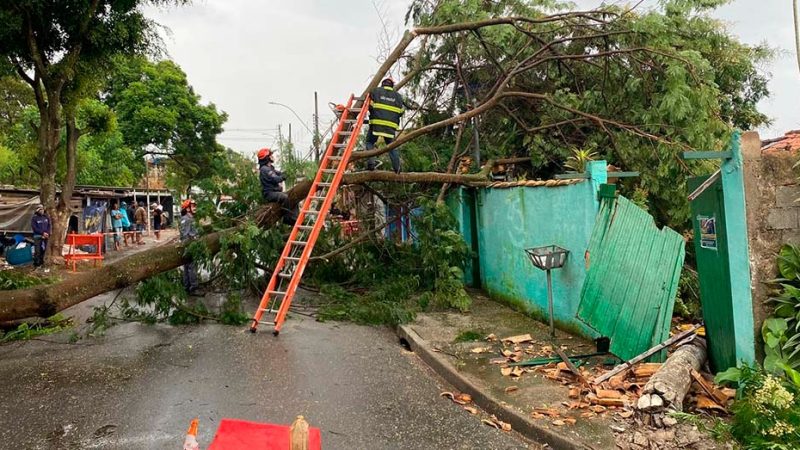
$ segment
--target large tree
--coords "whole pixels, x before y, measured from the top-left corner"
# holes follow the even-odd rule
[[[127,145],[135,149],[140,157],[153,157],[167,158],[175,187],[183,192],[196,180],[206,178],[214,174],[224,160],[224,148],[215,141],[228,117],[226,113],[218,111],[214,103],[203,105],[200,97],[189,84],[186,75],[177,64],[168,60],[153,62],[141,58],[120,58],[115,61],[114,69],[108,78],[104,100],[118,115],[121,132]]]
[[[142,53],[149,49],[155,35],[153,23],[142,14],[140,7],[145,4],[185,3],[183,0],[9,0],[0,3],[0,53],[14,69],[19,77],[30,85],[33,91],[39,115],[38,123],[34,124],[39,155],[41,199],[53,222],[51,242],[48,252],[48,261],[61,254],[69,213],[69,199],[73,192],[77,174],[76,158],[78,140],[82,134],[77,125],[77,108],[80,101],[87,93],[85,88],[110,61],[114,55]],[[66,169],[63,179],[57,179],[57,164],[60,151],[64,153]],[[62,146],[62,130],[66,135]],[[60,186],[61,194],[57,195]]]

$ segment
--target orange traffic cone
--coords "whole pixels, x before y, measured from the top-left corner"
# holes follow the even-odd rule
[[[186,438],[184,443],[183,450],[200,450],[199,444],[196,439],[198,429],[199,419],[195,417],[191,422],[189,429],[188,429]]]

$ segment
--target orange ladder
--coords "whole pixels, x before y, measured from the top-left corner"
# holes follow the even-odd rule
[[[362,99],[351,96],[339,119],[339,123],[320,163],[318,171],[281,255],[276,265],[268,286],[254,315],[250,329],[254,333],[260,323],[274,326],[273,335],[278,335],[315,244],[333,202],[353,149],[357,143],[363,121],[367,114],[369,103],[369,95]],[[264,314],[270,316],[272,320],[262,320]]]

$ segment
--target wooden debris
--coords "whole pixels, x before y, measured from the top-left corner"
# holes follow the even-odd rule
[[[533,340],[532,336],[529,334],[524,334],[522,335],[513,336],[507,337],[502,339],[503,342],[509,342],[513,344],[518,344],[526,342],[529,342]]]
[[[439,396],[448,398],[455,403],[461,405],[465,405],[472,402],[472,398],[469,394],[448,392],[442,392]]]
[[[463,406],[463,409],[470,413],[470,414],[474,415],[478,414],[478,409],[474,407],[470,406]]]
[[[719,389],[715,387],[713,383],[707,380],[696,370],[692,370],[691,373],[692,377],[698,384],[705,393],[719,405],[726,406],[729,399],[729,397]]]
[[[517,391],[520,388],[517,386],[509,386],[505,388],[504,391],[507,394]]]
[[[492,333],[493,334],[490,334],[486,337],[486,341],[493,342],[497,340],[497,339],[496,335]]]
[[[533,413],[540,414],[545,416],[554,417],[559,417],[560,415],[559,411],[553,408],[534,408]]]
[[[635,366],[632,370],[634,377],[639,378],[649,378],[657,372],[662,365],[661,363],[642,363]]]
[[[727,413],[726,407],[725,408],[709,397],[703,394],[698,394],[697,397],[696,408],[701,410],[705,410],[707,411],[712,410],[717,411],[723,413]]]
[[[477,347],[472,349],[471,348],[471,352],[477,354],[489,352],[492,349],[489,347]]]
[[[569,395],[568,393],[569,398],[576,399],[580,397],[580,389],[576,387],[574,387],[569,390]]]
[[[489,419],[482,419],[482,423],[486,424],[493,427],[503,431],[510,432],[512,429],[511,424],[501,421],[493,414]]]
[[[617,399],[622,398],[622,394],[618,391],[614,390],[600,389],[596,389],[595,391],[598,398],[605,399]]]

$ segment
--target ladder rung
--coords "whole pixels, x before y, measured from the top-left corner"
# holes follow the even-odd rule
[[[301,259],[297,257],[287,257],[289,256],[285,257],[284,259],[294,261],[298,261]]]
[[[278,274],[279,277],[284,278],[291,278],[295,275],[292,273],[284,273],[282,272]]]
[[[353,134],[353,132],[351,131],[342,131],[338,133],[341,136],[348,136]]]
[[[357,121],[357,119],[347,119],[346,118],[345,123],[356,123]]]
[[[312,199],[317,200],[324,200],[328,197],[315,196],[312,196]]]
[[[306,230],[310,230],[314,228],[313,226],[301,225],[298,228]]]
[[[272,291],[268,290],[267,293],[272,294],[285,296],[286,292],[280,291]],[[287,259],[289,259],[288,256]]]
[[[275,326],[275,322],[265,321],[258,321],[259,324]],[[268,311],[270,310],[262,309],[260,310],[264,311]]]
[[[323,172],[326,173],[336,173],[339,171],[336,169],[323,169]]]
[[[306,241],[290,241],[292,245],[305,246],[309,243]]]
[[[361,107],[357,107],[355,108],[349,108],[349,111],[352,112],[360,112],[362,108]]]
[[[332,186],[332,183],[326,182],[321,182],[317,184],[319,185],[318,186],[328,187]]]
[[[340,161],[344,158],[340,156],[331,156],[327,159],[329,159],[333,161]]]
[[[321,212],[319,211],[307,210],[308,211],[303,211],[305,214],[310,215],[317,215]]]
[[[347,144],[345,143],[341,143],[337,144],[334,144],[334,147],[337,148],[343,148],[347,146]]]

